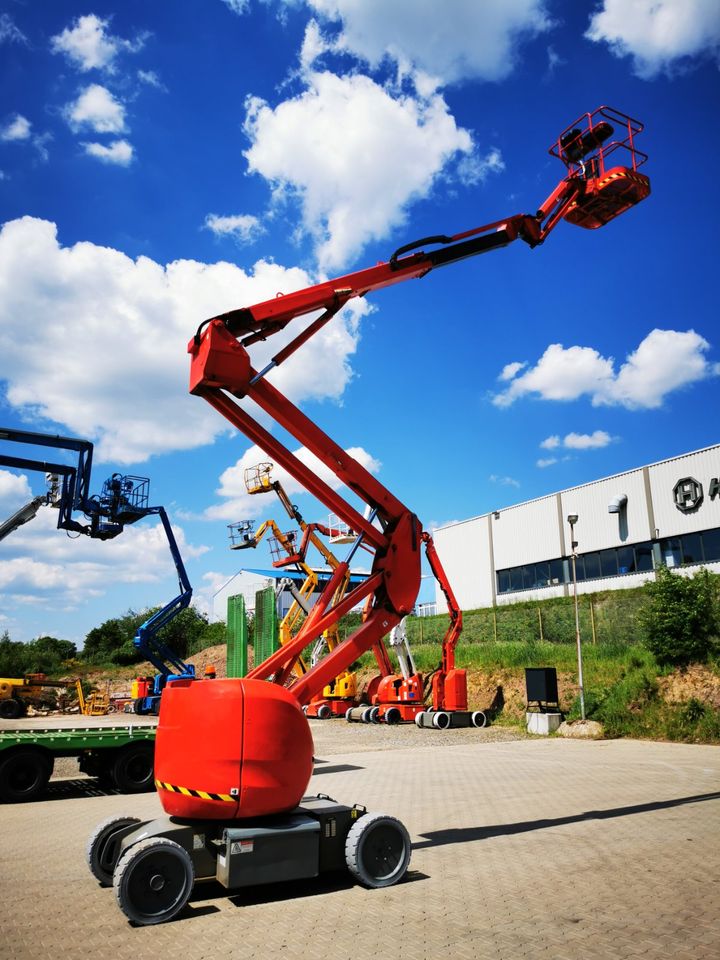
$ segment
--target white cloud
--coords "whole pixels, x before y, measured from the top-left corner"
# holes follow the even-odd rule
[[[72,27],[67,28],[57,35],[51,38],[51,52],[63,54],[80,71],[85,72],[95,69],[104,69],[110,72],[114,71],[116,57],[122,52],[138,52],[143,46],[147,38],[147,34],[140,35],[133,41],[124,40],[108,32],[109,19],[103,19],[93,14],[78,17]]]
[[[308,5],[325,21],[341,22],[341,33],[337,40],[337,46],[366,61],[372,67],[377,67],[385,57],[390,57],[402,67],[409,65],[446,83],[469,79],[500,80],[512,71],[522,42],[549,29],[551,24],[543,0],[456,0],[450,6],[433,0],[344,0],[307,0]]]
[[[16,114],[13,119],[0,129],[0,140],[6,142],[28,140],[31,135],[31,124],[29,120],[20,114]]]
[[[630,409],[660,408],[668,394],[675,390],[718,374],[718,366],[709,362],[704,355],[710,348],[709,343],[692,329],[685,332],[655,329],[649,333],[634,352],[630,354],[616,373],[614,358],[604,358],[595,348],[576,346],[566,348],[559,344],[551,344],[536,365],[521,375],[511,378],[507,389],[493,397],[493,404],[502,407],[508,406],[521,397],[533,393],[546,400],[574,400],[586,395],[590,397],[593,405],[620,405]]]
[[[316,20],[310,20],[306,28],[300,54],[300,62],[302,70],[307,71],[320,56],[329,50],[333,49],[333,44],[325,38]]]
[[[509,476],[504,476],[492,474],[488,478],[490,482],[505,486],[520,487],[520,482]]]
[[[462,158],[458,165],[458,175],[464,186],[473,186],[485,182],[490,175],[500,173],[506,168],[500,150],[491,147],[484,156],[480,156],[476,153]]]
[[[633,58],[633,70],[640,78],[651,79],[662,71],[669,72],[679,65],[686,65],[691,58],[712,57],[717,59],[720,48],[720,6],[716,0],[604,0],[602,8],[592,16],[586,37],[592,41],[607,43],[615,56]]]
[[[536,461],[536,466],[540,468],[546,468],[558,462],[558,459],[554,457],[548,458],[541,458]]]
[[[582,450],[603,448],[611,443],[613,439],[606,431],[597,430],[590,434],[582,434],[571,432],[561,439],[559,435],[553,435],[548,437],[539,444],[541,449],[554,450],[562,447],[568,449]],[[554,460],[538,462],[538,466],[545,466],[550,462],[557,462]]]
[[[222,216],[215,214],[208,214],[203,225],[217,236],[231,236],[240,246],[254,242],[264,232],[264,228],[257,217],[250,215],[234,215]]]
[[[25,45],[29,44],[27,38],[17,26],[12,19],[6,12],[0,15],[0,43],[8,42],[11,43],[20,43]]]
[[[134,154],[132,145],[123,139],[114,141],[108,145],[101,144],[96,142],[82,144],[87,154],[94,157],[105,163],[123,166],[127,166],[132,162]]]
[[[267,460],[269,456],[257,446],[251,446],[237,462],[222,473],[217,494],[225,500],[208,508],[204,514],[206,519],[237,521],[254,518],[268,511],[269,496],[248,493],[245,484],[245,470]],[[333,472],[306,448],[300,447],[291,452],[334,490],[339,490],[342,484]],[[284,469],[277,464],[273,466],[272,479],[280,482],[288,496],[305,493],[305,489]],[[362,448],[352,447],[345,451],[371,473],[377,474],[381,466],[380,462]],[[270,502],[274,506],[275,494]],[[313,520],[323,519],[314,516]]]
[[[74,130],[87,126],[99,133],[121,133],[125,128],[125,107],[107,88],[97,84],[92,84],[85,88],[75,102],[67,105],[65,109],[65,115],[68,122]]]
[[[600,449],[606,447],[611,443],[613,438],[606,431],[596,430],[591,434],[580,434],[572,432],[566,435],[563,441],[563,446],[568,449],[582,450],[591,449]]]
[[[152,517],[127,527],[116,539],[104,542],[85,537],[69,538],[57,529],[57,512],[43,507],[32,522],[21,527],[0,544],[0,595],[5,604],[48,604],[57,609],[69,604],[75,605],[105,594],[109,585],[159,583],[169,579],[170,585],[164,585],[156,603],[163,603],[171,598],[170,591],[178,589],[175,569],[162,525]],[[188,543],[183,530],[173,524],[173,529],[181,555],[186,561],[203,555],[209,548]]]
[[[406,96],[394,99],[383,88],[364,75],[340,77],[326,72],[309,74],[308,87],[300,96],[281,103],[274,109],[258,98],[248,99],[245,129],[252,143],[246,154],[249,168],[269,180],[278,195],[296,195],[301,202],[304,227],[314,238],[321,269],[336,269],[356,256],[366,242],[385,237],[391,228],[403,222],[408,203],[429,193],[437,176],[456,155],[470,154],[473,147],[470,134],[457,126],[443,98],[436,95],[425,101]]]
[[[0,469],[0,522],[7,518],[2,516],[2,512],[11,513],[30,500],[33,495],[27,477],[23,475]]]
[[[227,7],[233,12],[239,15],[243,14],[247,11],[249,4],[249,0],[223,0]]]
[[[159,90],[163,92],[168,92],[168,89],[155,71],[138,70],[137,75],[140,82]]]
[[[0,350],[7,387],[6,402],[27,416],[41,416],[95,442],[97,459],[125,463],[140,462],[154,453],[195,448],[230,430],[224,419],[202,401],[188,395],[188,341],[202,319],[308,286],[313,282],[305,271],[259,260],[249,273],[230,263],[207,264],[183,259],[164,266],[144,257],[133,260],[116,250],[85,242],[64,248],[58,242],[54,223],[27,217],[4,224],[0,234]],[[339,398],[351,377],[350,359],[357,346],[359,317],[370,309],[364,301],[355,301],[269,377],[273,383],[296,403],[309,399]],[[297,331],[291,323],[287,331],[253,347],[253,362],[260,369]]]
[[[513,362],[506,365],[498,376],[498,380],[503,381],[508,381],[513,379],[519,371],[527,366],[527,362]]]
[[[704,355],[710,348],[710,344],[693,330],[683,332],[655,329],[645,338],[622,366],[606,397],[598,398],[598,403],[612,404],[618,403],[629,408],[661,406],[665,396],[673,390],[718,374],[718,367],[709,363]]]

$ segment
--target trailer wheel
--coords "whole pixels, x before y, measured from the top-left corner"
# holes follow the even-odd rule
[[[0,718],[9,720],[21,718],[26,714],[26,705],[15,697],[11,697],[0,701]]]
[[[137,793],[152,789],[154,785],[154,744],[149,741],[142,741],[126,746],[118,750],[110,769],[115,786],[123,793]]]
[[[353,824],[348,833],[345,846],[345,858],[350,873],[363,885],[369,888],[387,887],[396,883],[404,877],[409,865],[411,854],[411,844],[408,832],[404,825],[396,818],[380,813],[364,815]]]
[[[36,748],[18,748],[0,754],[0,799],[9,802],[19,802],[32,800],[44,790],[52,773],[54,760],[51,754]]]
[[[119,857],[120,849],[120,842],[129,830],[125,829],[141,823],[140,819],[132,816],[114,816],[100,823],[88,840],[86,851],[86,859],[91,872],[103,887],[110,887],[113,883],[113,873]]]
[[[133,845],[123,854],[114,871],[113,882],[115,894],[119,907],[132,923],[140,926],[158,924],[172,919],[185,907],[194,886],[194,870],[190,854],[177,843],[166,838],[149,838]]]

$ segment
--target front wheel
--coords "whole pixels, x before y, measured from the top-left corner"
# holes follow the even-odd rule
[[[396,818],[380,813],[364,815],[352,825],[348,833],[345,846],[345,858],[350,873],[364,886],[371,888],[387,887],[396,883],[404,877],[407,871],[411,856],[411,844],[408,832],[404,825]]]
[[[132,923],[140,926],[157,924],[171,920],[185,907],[193,888],[194,872],[192,860],[189,853],[177,843],[166,838],[149,838],[133,845],[123,854],[114,871],[113,882],[115,894],[119,907]]]
[[[121,839],[129,832],[127,828],[133,828],[141,822],[138,818],[130,816],[114,816],[100,823],[89,839],[86,850],[86,859],[91,872],[103,887],[110,887],[113,883],[113,873],[119,857]]]

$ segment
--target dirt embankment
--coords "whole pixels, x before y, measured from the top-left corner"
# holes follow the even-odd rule
[[[524,716],[526,705],[525,681],[523,668],[514,668],[486,672],[468,671],[468,685],[469,705],[471,709],[488,709],[493,703],[501,687],[504,704],[504,716],[518,720]],[[720,676],[707,667],[695,665],[685,670],[677,670],[658,680],[660,694],[668,703],[681,703],[693,698],[720,710]],[[120,676],[116,674],[112,678],[100,673],[88,675],[88,679],[102,689],[109,684],[109,693],[116,695],[129,691],[133,677],[154,674],[154,668],[148,662],[130,668]],[[221,644],[206,649],[188,658],[188,662],[194,665],[197,676],[203,677],[207,666],[214,666],[218,679],[226,676],[225,645]],[[579,693],[574,674],[558,672],[558,683],[560,703],[567,708]],[[358,672],[359,689],[363,690],[376,671],[369,669]]]

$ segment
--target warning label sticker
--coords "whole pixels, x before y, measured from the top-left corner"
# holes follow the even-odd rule
[[[252,853],[254,848],[254,841],[250,839],[248,840],[234,841],[231,846],[231,854],[237,854]]]

